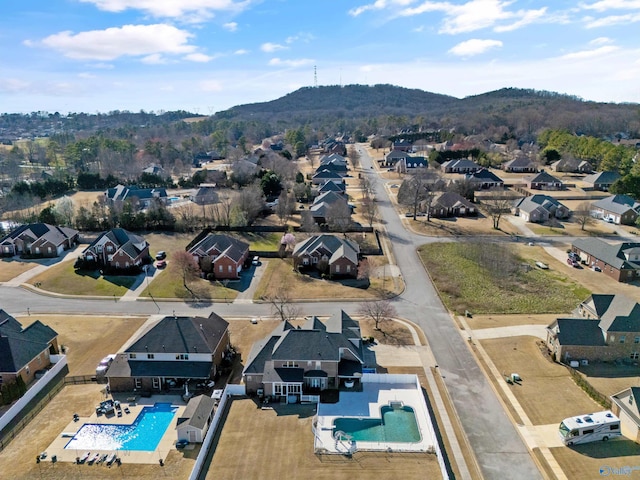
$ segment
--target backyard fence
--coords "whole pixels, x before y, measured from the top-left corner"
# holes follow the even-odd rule
[[[82,384],[93,383],[97,382],[97,377],[94,375],[86,375],[82,376],[69,376],[65,377],[64,382],[66,384]]]
[[[599,392],[596,388],[591,385],[581,373],[569,366],[565,365],[569,372],[572,378],[578,386],[584,390],[591,398],[602,406],[607,409],[611,409],[612,403],[610,398],[603,394]]]

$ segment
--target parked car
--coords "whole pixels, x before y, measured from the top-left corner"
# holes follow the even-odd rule
[[[165,251],[158,251],[156,255],[156,260],[162,260],[166,259],[166,255],[167,256]]]
[[[252,265],[256,266],[260,264],[260,261],[259,256],[254,256],[252,260]]]
[[[580,266],[579,262],[571,258],[568,258],[567,260],[567,264],[575,268],[580,268]]]
[[[189,443],[188,440],[182,439],[183,440],[178,440],[176,443],[176,448],[178,449],[182,449],[186,447]]]
[[[595,264],[592,268],[592,270],[596,272],[600,272],[602,271],[600,267],[596,265]]]
[[[167,264],[166,260],[160,260],[156,262],[156,268],[161,269],[165,268]]]

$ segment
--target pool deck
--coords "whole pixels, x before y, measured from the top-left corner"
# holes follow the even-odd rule
[[[351,447],[348,441],[335,441],[334,436],[334,419],[347,417],[358,418],[381,418],[381,407],[386,406],[391,402],[401,402],[403,406],[411,407],[414,411],[421,438],[419,442],[412,443],[406,442],[373,442],[357,441],[355,447],[360,451],[429,452],[436,443],[433,426],[422,391],[413,383],[363,383],[363,391],[357,392],[341,391],[339,402],[334,404],[318,404],[316,431],[316,449],[323,449],[328,453],[347,453]]]
[[[70,462],[75,463],[77,457],[81,457],[88,451],[73,449],[65,449],[64,447],[84,424],[102,424],[131,425],[145,406],[152,406],[156,403],[170,403],[174,406],[178,407],[177,411],[155,450],[151,451],[107,450],[92,450],[90,458],[97,453],[101,455],[115,453],[122,463],[157,464],[161,458],[164,462],[170,451],[174,449],[177,438],[175,427],[178,419],[187,405],[179,395],[159,395],[146,398],[136,398],[136,401],[131,403],[121,400],[122,416],[113,415],[107,416],[94,413],[89,417],[80,417],[78,421],[71,421],[49,446],[46,450],[48,459],[56,454],[58,462]],[[130,414],[124,413],[125,406],[129,408]]]

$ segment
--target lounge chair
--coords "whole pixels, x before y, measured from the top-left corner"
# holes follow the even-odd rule
[[[97,461],[100,457],[100,453],[96,453],[94,456],[89,459],[87,463],[90,465],[91,465]]]
[[[113,453],[107,456],[106,461],[105,460],[106,465],[111,466],[115,460],[116,459],[116,455]]]
[[[91,454],[90,452],[86,452],[83,456],[78,458],[77,461],[77,463],[85,463],[88,459]]]
[[[130,411],[128,407],[126,407],[125,406],[124,411],[126,414],[130,414]]]

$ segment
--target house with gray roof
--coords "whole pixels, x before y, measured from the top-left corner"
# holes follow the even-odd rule
[[[524,155],[520,155],[513,159],[502,164],[501,167],[505,172],[522,173],[534,173],[538,171],[538,165],[535,161]]]
[[[560,190],[564,189],[564,184],[558,179],[547,172],[543,170],[535,175],[531,176],[525,178],[525,183],[529,189],[546,190]]]
[[[346,206],[351,213],[352,208],[349,204],[346,195],[333,191],[329,191],[323,193],[315,198],[309,210],[312,217],[318,225],[327,223],[327,219],[331,214],[331,210]]]
[[[45,369],[51,365],[50,354],[58,354],[59,350],[57,338],[58,334],[50,327],[37,320],[25,328],[19,321],[0,308],[0,385],[14,383],[19,375],[27,386],[34,380],[36,372]]]
[[[602,172],[595,172],[587,176],[582,180],[586,183],[592,186],[593,190],[608,191],[612,184],[616,181],[622,177],[618,172],[614,171],[604,171]]]
[[[327,389],[337,389],[345,384],[353,386],[359,382],[365,362],[360,328],[359,323],[341,310],[340,313],[324,321],[315,316],[309,316],[303,326],[295,327],[287,321],[280,323],[270,335],[255,343],[247,360],[243,373],[243,378],[248,394],[260,394],[278,401],[299,402],[302,395],[316,395]]]
[[[164,204],[168,201],[167,193],[165,188],[140,188],[134,185],[126,186],[121,184],[106,190],[105,195],[106,203],[110,205],[117,204],[121,204],[126,201],[130,202],[135,207],[141,210],[150,207],[154,201],[160,202]]]
[[[199,205],[209,205],[213,204],[218,203],[219,199],[218,190],[216,184],[200,184],[198,188],[195,193],[190,197],[191,201]]]
[[[540,223],[548,221],[552,218],[561,219],[566,219],[572,214],[571,210],[554,198],[546,195],[538,194],[516,200],[512,208],[512,214],[519,216],[528,222],[536,223]]]
[[[190,247],[188,251],[197,261],[202,272],[207,273],[212,273],[216,279],[234,280],[239,278],[244,264],[249,255],[249,244],[229,235],[210,233]]]
[[[477,215],[478,211],[476,206],[468,200],[456,192],[444,192],[435,196],[432,200],[430,206],[430,217],[443,218],[465,216],[473,216]]]
[[[346,185],[343,181],[328,180],[318,189],[318,193],[321,194],[331,191],[344,195],[346,194]]]
[[[319,270],[323,273],[327,273],[332,276],[344,276],[357,277],[360,252],[359,245],[349,239],[327,234],[316,235],[296,244],[293,251],[292,256],[295,265],[300,269],[311,268]]]
[[[590,362],[601,361],[636,360],[640,359],[640,305],[633,299],[622,294],[593,294],[579,305],[574,318],[565,318],[557,319],[548,326],[546,344],[557,360],[568,364],[572,361],[579,361],[586,360]]]
[[[149,244],[142,236],[128,232],[127,230],[120,228],[115,228],[111,230],[103,233],[86,248],[82,253],[82,259],[86,262],[95,263],[98,268],[124,269],[128,269],[132,267],[140,267],[144,264],[149,262],[150,258],[149,251]]]
[[[387,167],[396,165],[400,161],[411,156],[408,152],[400,150],[391,150],[380,162],[383,166],[387,166]]]
[[[338,171],[331,170],[323,167],[319,167],[319,168],[313,176],[311,181],[313,185],[320,185],[330,180],[344,182],[343,178],[345,174]]]
[[[592,217],[593,216],[615,224],[633,225],[640,214],[640,203],[636,202],[633,198],[627,195],[617,194],[599,200],[592,203],[591,208]]]
[[[592,164],[588,161],[569,157],[553,162],[551,165],[551,169],[557,172],[572,173],[590,173],[594,170]]]
[[[117,354],[105,374],[110,386],[111,391],[126,392],[148,392],[161,391],[189,380],[206,381],[215,378],[223,362],[229,356],[230,340],[227,321],[213,312],[208,317],[166,316],[143,332],[122,352]]]
[[[620,419],[621,425],[621,429],[626,432],[624,435],[640,444],[640,387],[631,386],[615,394],[610,397],[612,402],[611,409],[614,414]],[[635,366],[638,362],[633,362]]]
[[[78,242],[79,232],[71,228],[55,226],[44,223],[34,223],[20,226],[4,237],[0,241],[0,256],[5,257],[11,257],[17,255],[24,255],[32,257],[56,257],[62,254],[66,250],[73,248]]]
[[[455,159],[442,163],[441,168],[445,173],[462,173],[462,174],[475,172],[481,169],[482,167],[476,163],[470,160],[466,159]]]
[[[640,278],[640,243],[626,242],[611,244],[597,238],[583,237],[585,238],[578,238],[572,243],[571,250],[579,255],[586,264],[592,267],[599,267],[603,273],[619,282],[631,282]]]
[[[320,157],[320,163],[316,170],[316,173],[321,171],[325,169],[339,173],[346,177],[348,170],[348,166],[346,158],[342,157],[343,156],[333,153],[328,155],[324,155]]]
[[[191,398],[183,412],[178,418],[176,423],[177,437],[178,441],[185,440],[191,443],[202,443],[211,422],[213,418],[215,401],[210,397],[206,395],[199,395]]]
[[[472,173],[467,173],[464,177],[466,181],[470,183],[474,189],[477,189],[504,188],[504,181],[491,171],[485,168],[481,168]]]
[[[416,155],[412,156],[407,155],[407,156],[401,159],[396,163],[395,168],[398,173],[406,173],[416,169],[423,169],[428,167],[428,161],[426,157]]]

